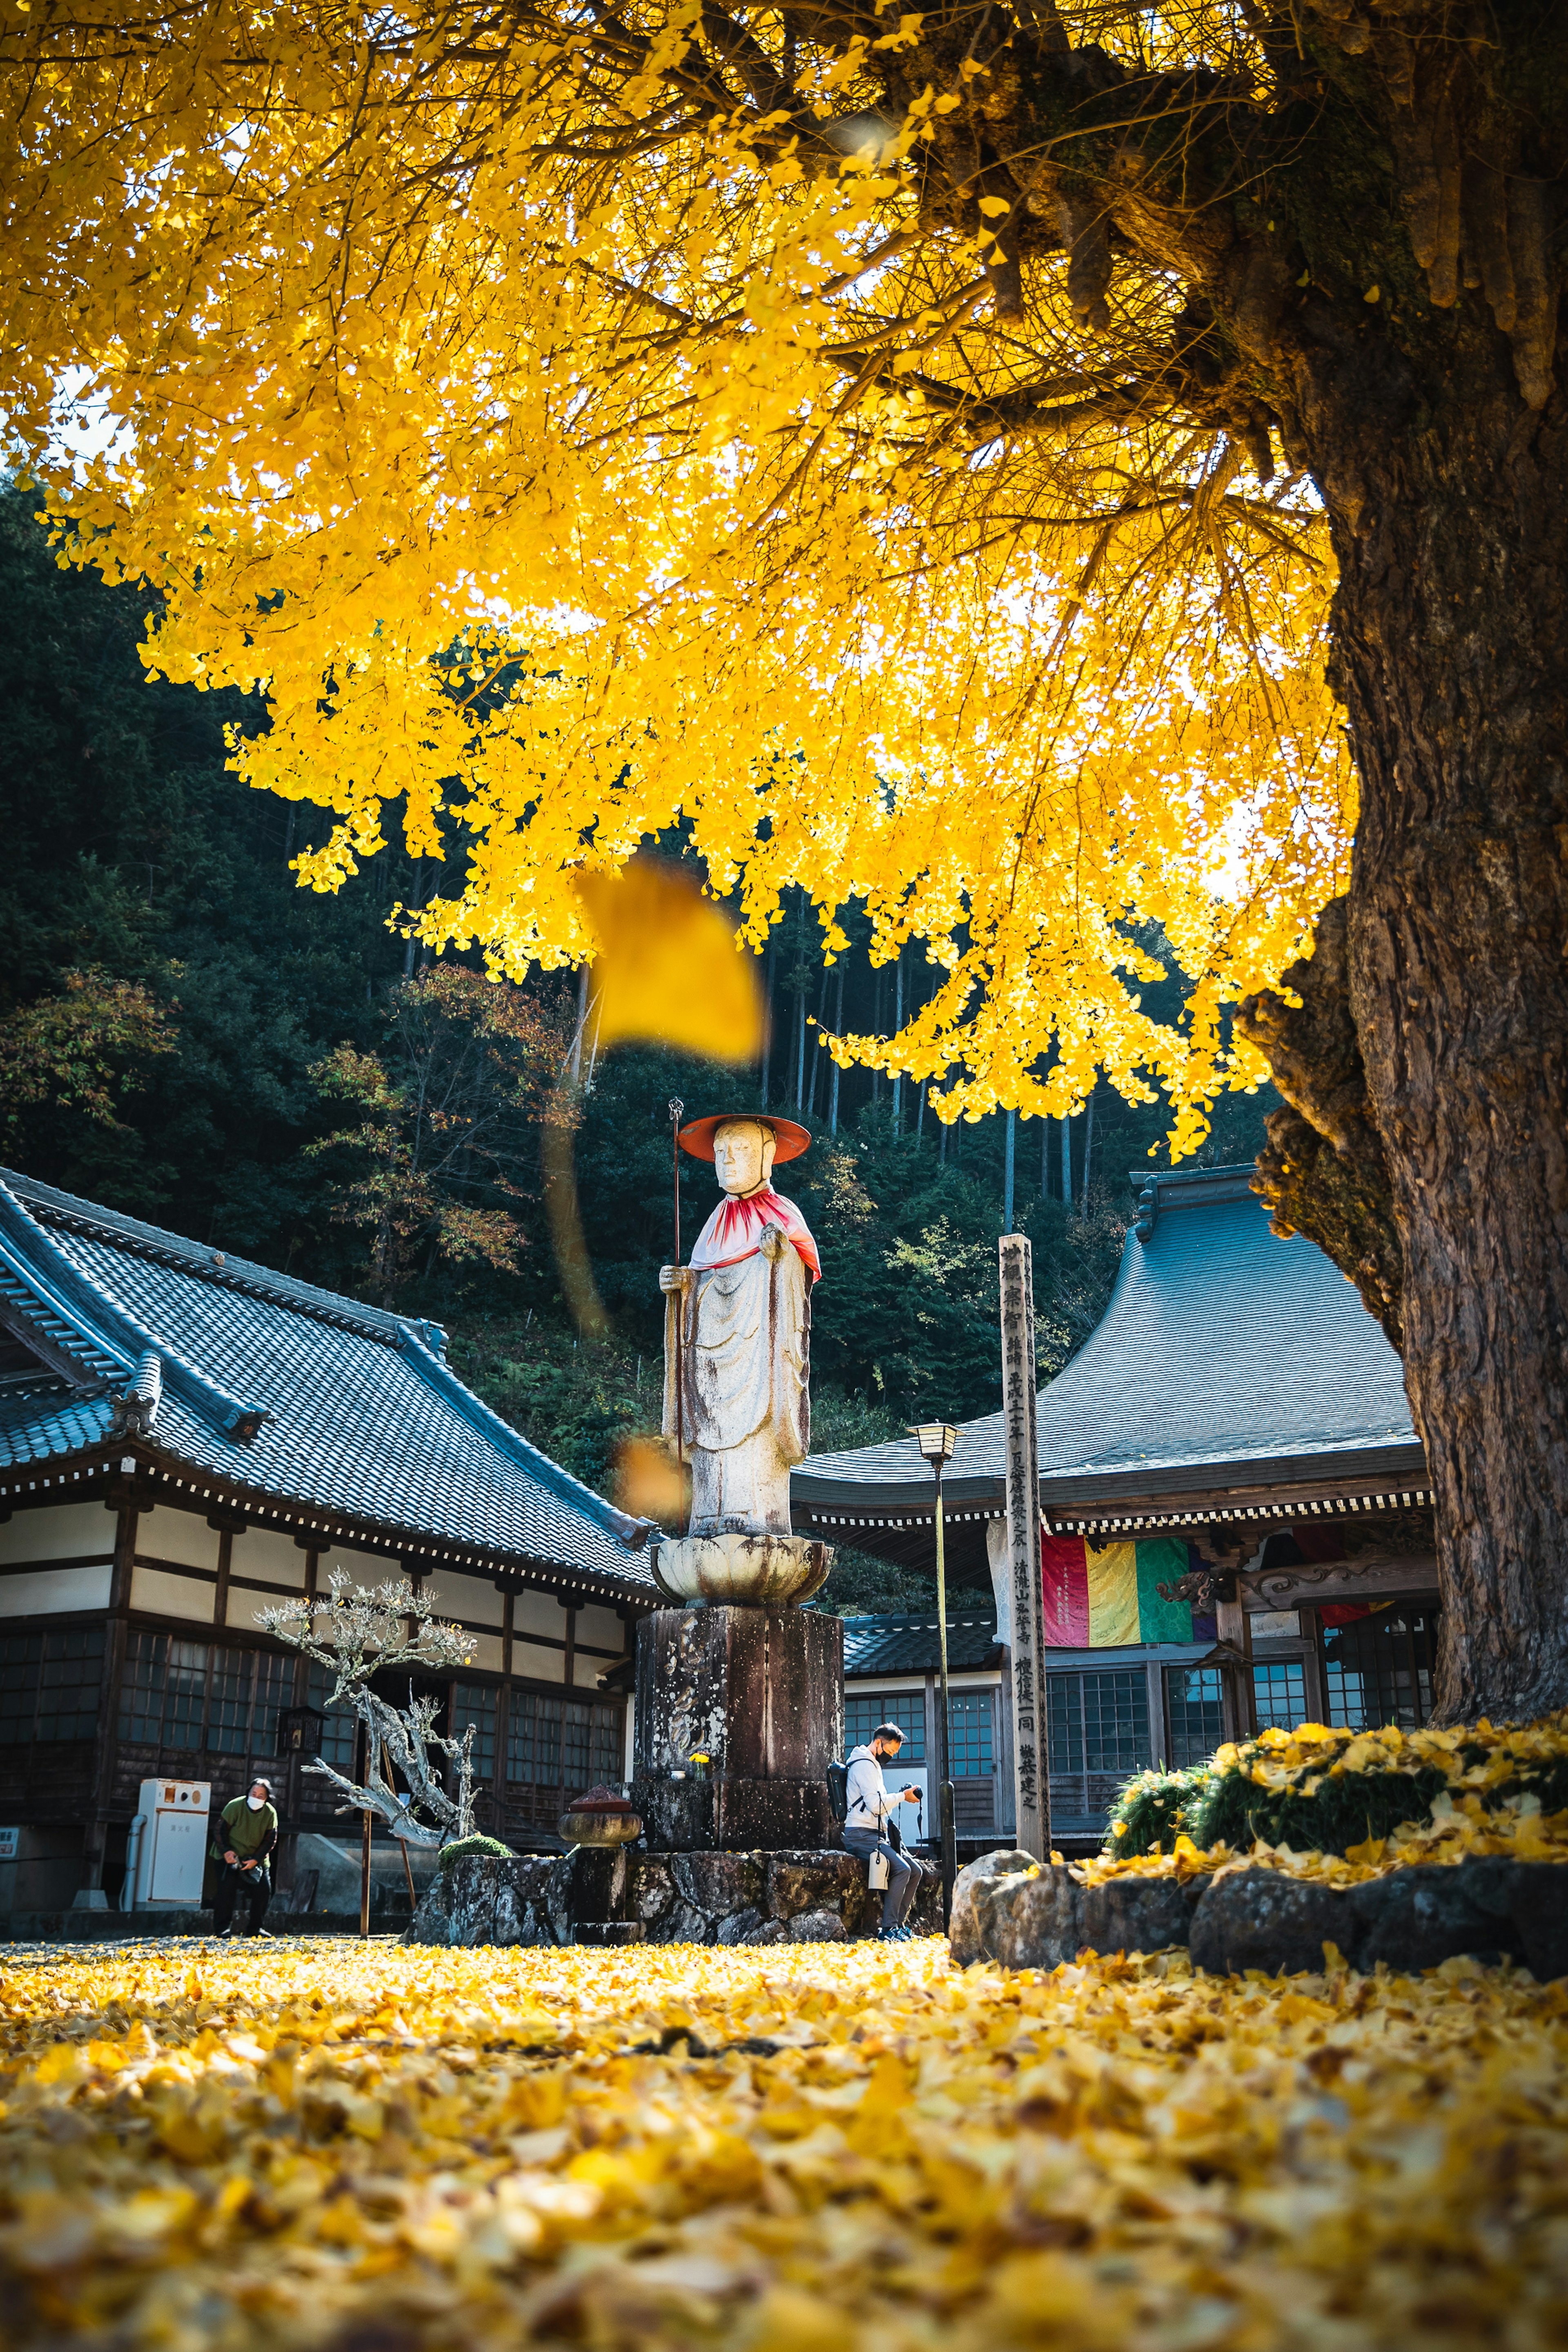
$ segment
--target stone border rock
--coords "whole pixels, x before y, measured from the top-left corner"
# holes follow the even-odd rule
[[[998,1850],[965,1868],[957,1880],[950,1938],[952,1958],[963,1966],[987,1958],[1007,1968],[1055,1968],[1089,1948],[1103,1954],[1188,1947],[1194,1966],[1221,1976],[1255,1969],[1269,1975],[1321,1969],[1326,1943],[1335,1947],[1350,1968],[1367,1972],[1381,1962],[1399,1971],[1417,1971],[1459,1957],[1521,1961],[1542,1983],[1568,1974],[1568,1866],[1478,1856],[1454,1865],[1414,1865],[1342,1889],[1261,1867],[1187,1881],[1127,1876],[1084,1887],[1061,1864],[1039,1867],[1017,1851]]]
[[[647,1942],[758,1946],[844,1941],[871,1936],[879,1918],[880,1898],[868,1890],[865,1864],[844,1851],[659,1853],[626,1848],[616,1853],[584,1850],[553,1857],[461,1856],[431,1885],[403,1939],[405,1944],[471,1947],[482,1945],[561,1946],[576,1940],[580,1929],[604,1926],[639,1928]],[[911,1917],[918,1933],[941,1933],[941,1881],[929,1873]]]

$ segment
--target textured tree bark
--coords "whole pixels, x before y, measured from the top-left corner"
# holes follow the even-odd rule
[[[1303,1000],[1298,1008],[1269,990],[1241,1003],[1236,1026],[1266,1055],[1288,1107],[1267,1120],[1268,1143],[1258,1160],[1258,1188],[1271,1213],[1272,1229],[1285,1238],[1299,1231],[1317,1244],[1357,1286],[1368,1310],[1378,1318],[1394,1348],[1403,1347],[1403,1259],[1384,1150],[1373,1120],[1349,990],[1347,901],[1340,898],[1322,910],[1312,956],[1289,969],[1283,984]]]
[[[1347,703],[1363,794],[1345,924],[1345,972],[1371,1125],[1382,1148],[1403,1264],[1401,1302],[1406,1384],[1436,1490],[1445,1630],[1437,1702],[1445,1717],[1528,1717],[1568,1704],[1568,899],[1563,879],[1568,835],[1568,414],[1561,393],[1534,411],[1522,405],[1506,345],[1472,316],[1394,364],[1385,341],[1368,368],[1339,352],[1300,383],[1303,427],[1331,511],[1342,573],[1336,610],[1337,685]],[[1347,1102],[1343,1040],[1301,1056],[1300,1019],[1267,1047],[1287,1095],[1330,1139]]]

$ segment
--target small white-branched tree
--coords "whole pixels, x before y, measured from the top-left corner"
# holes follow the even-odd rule
[[[458,1736],[446,1737],[434,1729],[438,1702],[410,1691],[407,1707],[395,1706],[371,1687],[372,1677],[407,1668],[438,1669],[469,1663],[473,1641],[459,1626],[437,1619],[428,1600],[400,1580],[389,1580],[372,1591],[358,1588],[341,1569],[331,1573],[328,1597],[302,1598],[256,1612],[263,1629],[326,1668],[335,1677],[324,1705],[350,1708],[366,1730],[366,1775],[362,1785],[317,1759],[303,1768],[330,1780],[353,1809],[374,1812],[405,1843],[432,1849],[474,1834],[471,1724]],[[449,1793],[432,1748],[453,1759],[457,1772],[456,1794]]]

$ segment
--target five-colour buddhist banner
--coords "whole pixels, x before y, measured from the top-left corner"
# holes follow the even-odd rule
[[[1058,1538],[1042,1536],[1044,1643],[1049,1648],[1109,1648],[1146,1643],[1185,1643],[1212,1635],[1212,1615],[1195,1633],[1191,1604],[1162,1599],[1158,1585],[1173,1586],[1191,1566],[1188,1545],[1173,1538],[1110,1543],[1098,1549],[1081,1538]]]

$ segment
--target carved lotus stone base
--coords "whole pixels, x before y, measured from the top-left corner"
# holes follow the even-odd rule
[[[825,1775],[828,1763],[843,1754],[843,1654],[841,1620],[799,1610],[718,1605],[698,1610],[661,1610],[637,1626],[633,1804],[644,1821],[647,1846],[658,1851],[699,1852],[821,1848],[833,1835]]]
[[[770,1533],[730,1532],[663,1540],[649,1557],[655,1580],[671,1601],[775,1608],[809,1600],[826,1582],[833,1555],[830,1547],[810,1538]]]

